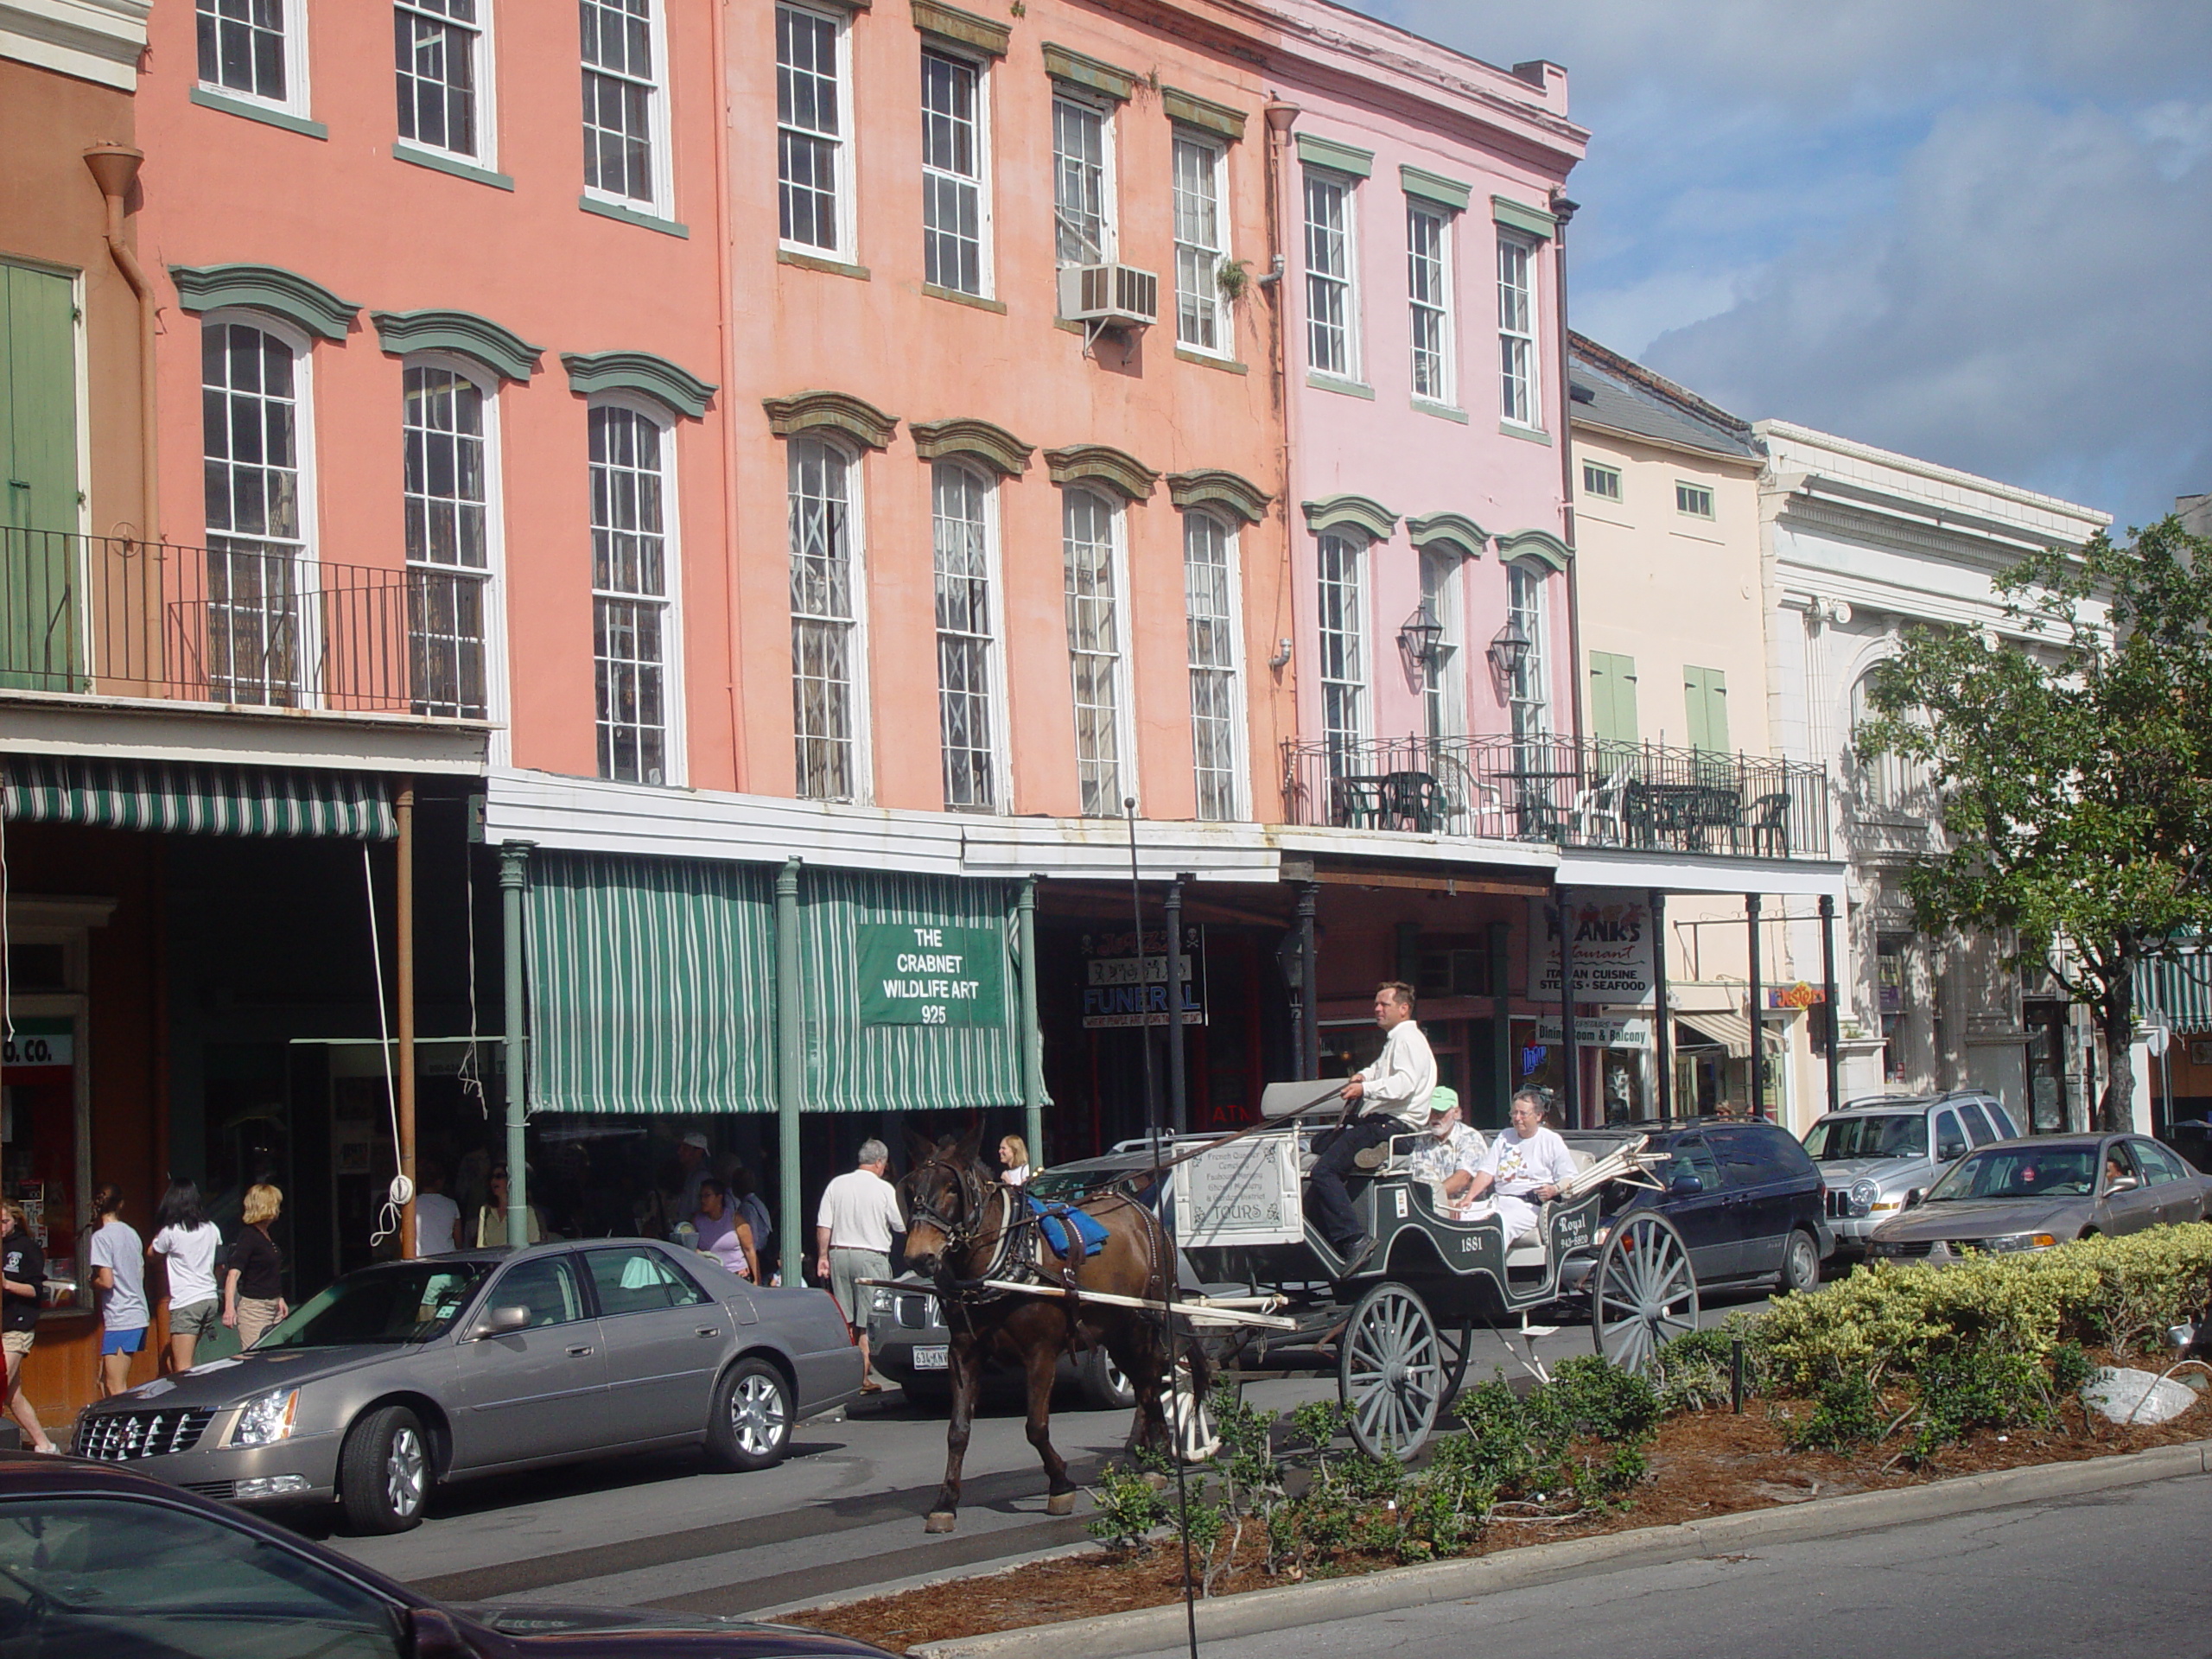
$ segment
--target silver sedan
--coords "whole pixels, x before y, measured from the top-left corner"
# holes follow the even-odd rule
[[[2170,1148],[2139,1135],[2066,1135],[2015,1139],[1982,1147],[1952,1166],[1917,1205],[1883,1224],[1869,1236],[1869,1255],[1875,1260],[1950,1260],[1967,1255],[2043,1250],[2075,1238],[2098,1234],[2126,1234],[2158,1225],[2201,1222],[2212,1213],[2212,1181],[2188,1166]]]
[[[647,1240],[595,1240],[467,1252],[371,1267],[340,1278],[241,1354],[146,1384],[89,1408],[79,1418],[73,1448],[78,1456],[124,1463],[207,1496],[238,1501],[336,1499],[356,1530],[396,1532],[417,1524],[435,1483],[620,1452],[700,1443],[721,1467],[765,1468],[783,1458],[793,1424],[858,1397],[861,1362],[831,1298],[821,1290],[753,1287],[702,1255]]]

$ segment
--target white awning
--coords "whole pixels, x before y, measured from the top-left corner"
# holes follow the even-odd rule
[[[1722,1046],[1732,1058],[1748,1058],[1752,1052],[1749,1017],[1732,1012],[1712,1012],[1677,1017],[1678,1035],[1685,1027],[1708,1039],[1704,1046]],[[1763,1021],[1763,1033],[1770,1055],[1783,1054],[1787,1047],[1786,1021],[1791,1015],[1779,1011],[1769,1014]],[[1677,1040],[1677,1052],[1700,1046]]]

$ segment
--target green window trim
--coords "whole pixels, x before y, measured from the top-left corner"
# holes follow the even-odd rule
[[[1582,493],[1590,499],[1618,504],[1623,500],[1623,475],[1620,468],[1586,460],[1582,464]]]
[[[1690,746],[1700,751],[1723,754],[1730,753],[1726,675],[1724,671],[1686,664],[1683,671],[1686,710]]]
[[[916,29],[997,59],[1007,55],[1011,35],[1011,27],[936,0],[910,0],[911,17]]]
[[[1556,233],[1557,219],[1554,214],[1496,194],[1491,197],[1494,220],[1497,224],[1543,240],[1551,240]]]
[[[395,356],[428,351],[445,351],[462,355],[491,369],[507,380],[527,384],[537,368],[544,348],[530,344],[498,323],[477,315],[457,310],[426,309],[402,313],[372,312],[382,350]]]
[[[1305,133],[1296,135],[1297,153],[1302,164],[1318,167],[1363,180],[1371,176],[1374,157],[1372,151]]]
[[[1409,539],[1415,549],[1425,551],[1433,548],[1452,550],[1466,559],[1480,558],[1490,540],[1489,532],[1467,515],[1452,512],[1444,512],[1428,515],[1409,516],[1406,520]]]
[[[785,438],[816,428],[832,428],[844,432],[873,450],[884,451],[895,436],[899,422],[856,396],[831,391],[810,390],[788,397],[762,399],[772,435]]]
[[[1402,189],[1407,195],[1446,207],[1454,211],[1465,211],[1471,205],[1472,186],[1413,166],[1402,164],[1400,170]]]
[[[1637,698],[1637,681],[1635,658],[1624,654],[1592,651],[1588,653],[1589,709],[1592,736],[1601,743],[1635,744],[1640,741]]]
[[[1100,486],[1131,504],[1149,499],[1160,475],[1123,451],[1105,445],[1082,444],[1044,451],[1049,480],[1057,486]]]
[[[563,353],[560,356],[573,392],[587,396],[610,391],[628,391],[656,400],[677,414],[700,419],[706,413],[717,388],[665,359],[642,351],[612,351],[593,354]]]
[[[690,233],[686,224],[585,194],[579,197],[578,206],[582,211],[610,219],[688,240]]]
[[[1132,97],[1141,76],[1049,41],[1042,44],[1042,54],[1047,77],[1102,96],[1117,103],[1127,103]]]
[[[1245,114],[1235,109],[1164,85],[1160,90],[1162,109],[1170,119],[1218,135],[1233,142],[1243,139],[1247,121]]]
[[[1678,480],[1675,485],[1677,513],[1710,522],[1716,518],[1714,493],[1711,487]]]
[[[194,315],[234,307],[258,310],[290,321],[314,337],[334,340],[344,340],[362,308],[306,277],[280,267],[242,264],[194,268],[171,265],[168,269],[182,309]]]
[[[1347,528],[1357,530],[1376,541],[1388,541],[1395,532],[1400,515],[1371,499],[1354,494],[1342,494],[1300,504],[1310,531],[1317,535]]]
[[[1548,531],[1536,529],[1528,529],[1498,536],[1497,539],[1498,553],[1501,560],[1509,562],[1524,557],[1543,563],[1556,571],[1564,572],[1568,569],[1573,552],[1560,538]]]
[[[401,142],[394,143],[391,152],[395,160],[510,192],[515,188],[512,177],[442,153]]]
[[[1172,504],[1179,510],[1217,505],[1252,525],[1264,520],[1272,496],[1243,476],[1224,469],[1201,469],[1166,475]]]
[[[188,94],[188,101],[194,105],[245,118],[318,140],[327,141],[329,132],[325,123],[299,116],[258,102],[204,87],[194,87]]]

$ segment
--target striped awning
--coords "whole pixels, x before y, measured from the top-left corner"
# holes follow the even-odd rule
[[[531,860],[527,910],[531,1099],[535,1110],[647,1114],[774,1111],[773,871],[760,865],[543,852]]]
[[[1705,1046],[1723,1047],[1731,1058],[1747,1059],[1752,1052],[1749,1017],[1731,1012],[1701,1012],[1676,1017],[1678,1052],[1698,1046],[1681,1039],[1685,1027],[1708,1039]],[[1779,1011],[1770,1014],[1762,1021],[1763,1033],[1770,1055],[1783,1052],[1787,1048],[1786,1021],[1789,1016]]]
[[[2212,1033],[2212,953],[2194,948],[2176,956],[2138,963],[2133,990],[2135,1018],[2139,1024],[2147,1022],[2154,1013],[2162,1016],[2169,1029],[2177,1033]]]
[[[1011,988],[1016,969],[1010,943],[1014,893],[1010,883],[840,871],[809,872],[802,880],[800,947],[805,1054],[805,1107],[811,1111],[892,1112],[1019,1106],[1022,1101],[1019,998],[1005,995],[1001,1019],[980,1025],[876,1025],[861,1021],[861,930],[864,925],[887,925],[987,929],[1010,944],[1004,958],[1004,981]]]
[[[397,825],[385,781],[378,774],[18,755],[0,759],[0,812],[9,822],[60,823],[137,830],[247,836],[322,836],[382,841],[396,838]]]

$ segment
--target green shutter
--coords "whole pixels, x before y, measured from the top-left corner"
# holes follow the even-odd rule
[[[64,276],[0,263],[0,686],[66,690],[79,689],[80,621],[71,582],[78,560],[71,534],[79,528],[74,302],[72,282]]]
[[[1634,744],[1639,741],[1635,659],[1631,656],[1592,651],[1589,654],[1589,712],[1592,736],[1601,742]]]
[[[1730,753],[1725,672],[1719,670],[1685,665],[1685,691],[1689,736],[1693,748],[1719,753]]]

